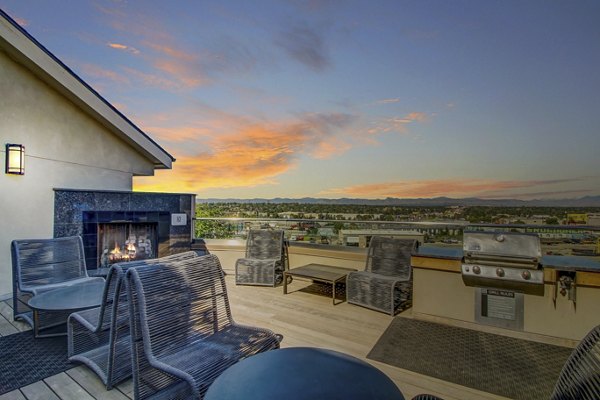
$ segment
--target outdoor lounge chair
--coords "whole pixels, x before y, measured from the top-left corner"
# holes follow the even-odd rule
[[[287,267],[287,248],[284,238],[284,232],[281,230],[249,230],[246,245],[245,258],[237,259],[235,267],[235,272],[236,284],[241,285],[252,285],[275,286],[281,283],[283,279],[283,272]]]
[[[412,299],[412,279],[411,256],[417,245],[417,240],[396,239],[379,236],[373,236],[369,246],[365,270],[348,273],[346,290],[348,303],[359,305],[394,315],[399,309],[409,306]]]
[[[128,269],[127,282],[132,330],[134,399],[201,399],[208,387],[225,369],[244,358],[265,351],[279,348],[279,337],[269,330],[235,324],[232,318],[225,283],[224,275],[217,257],[212,254],[168,264],[157,264]]]
[[[11,250],[13,281],[13,311],[15,320],[20,319],[26,321],[33,329],[36,322],[38,331],[65,323],[70,312],[60,312],[38,311],[38,320],[34,322],[32,311],[27,302],[34,296],[51,290],[84,283],[105,280],[100,277],[89,277],[87,272],[83,244],[80,236],[48,239],[35,239],[13,240],[11,244]]]
[[[197,252],[189,251],[160,258],[112,264],[107,277],[100,307],[82,311],[71,314],[68,320],[68,353],[69,361],[83,363],[98,375],[108,390],[118,383],[132,376],[131,350],[129,322],[129,309],[127,301],[127,293],[125,289],[125,273],[130,268],[159,263],[167,263],[197,257]]]

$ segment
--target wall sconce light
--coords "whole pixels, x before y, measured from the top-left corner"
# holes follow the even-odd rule
[[[24,175],[25,171],[24,167],[25,157],[25,147],[20,144],[6,144],[6,155],[5,174],[11,174]]]

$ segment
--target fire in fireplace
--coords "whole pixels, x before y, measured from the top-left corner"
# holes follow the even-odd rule
[[[113,263],[147,259],[157,257],[157,223],[118,223],[112,222],[98,224],[98,265],[103,268],[109,267]]]

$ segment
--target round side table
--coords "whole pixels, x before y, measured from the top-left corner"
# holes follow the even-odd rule
[[[205,400],[231,400],[276,399],[297,400],[312,399],[341,399],[350,400],[355,399],[404,400],[403,395],[391,379],[372,365],[354,357],[330,350],[302,347],[292,347],[264,352],[247,358],[235,364],[220,375],[209,388],[205,396]]]

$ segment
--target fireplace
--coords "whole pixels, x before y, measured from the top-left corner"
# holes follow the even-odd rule
[[[55,189],[54,237],[60,237],[80,235],[83,240],[87,269],[107,267],[118,261],[137,260],[148,258],[157,258],[190,250],[192,246],[195,196],[188,194],[105,191],[62,189]]]
[[[157,223],[117,223],[104,223],[98,224],[97,246],[97,265],[101,268],[106,268],[115,263],[120,262],[149,259],[157,257]]]

